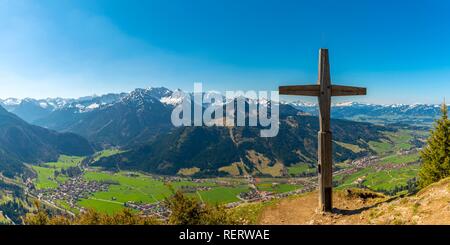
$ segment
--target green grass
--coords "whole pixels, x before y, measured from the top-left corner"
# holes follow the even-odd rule
[[[380,140],[382,141],[370,141],[369,143],[369,147],[375,151],[378,154],[382,155],[387,153],[391,151],[392,151],[392,144],[389,142],[385,140]]]
[[[132,177],[128,176],[123,172],[114,174],[101,172],[86,172],[84,178],[88,180],[95,180],[99,181],[110,180],[118,182],[118,185],[110,185],[108,192],[98,192],[94,194],[94,198],[109,200],[115,200],[123,203],[129,201],[140,201],[150,203],[161,200],[171,195],[171,191],[169,187],[162,182],[146,176],[139,174],[138,177]]]
[[[52,162],[44,163],[43,165],[50,168],[63,169],[76,166],[82,161],[84,157],[71,156],[61,155],[58,160],[57,162]]]
[[[298,164],[291,166],[287,167],[288,171],[288,174],[292,176],[296,176],[300,174],[314,173],[316,172],[316,168],[311,168],[308,164],[304,163],[306,164]]]
[[[368,174],[363,184],[367,187],[374,190],[391,190],[398,186],[402,186],[406,185],[407,181],[412,178],[416,177],[419,169],[417,165],[410,166],[399,169],[385,170],[386,171],[375,172]]]
[[[69,178],[61,174],[55,178],[55,171],[60,171],[67,168],[77,166],[83,159],[83,157],[61,155],[56,162],[50,162],[44,163],[40,166],[29,166],[37,173],[37,178],[34,182],[37,189],[41,189],[54,188],[58,187],[58,182],[64,182]]]
[[[247,186],[226,187],[218,186],[214,183],[210,182],[200,183],[196,183],[188,181],[179,181],[166,184],[159,180],[140,174],[136,177],[127,176],[125,172],[116,173],[116,174],[101,172],[87,172],[84,177],[88,180],[98,180],[96,181],[109,180],[116,181],[119,185],[110,185],[108,192],[100,192],[94,193],[93,198],[123,203],[128,201],[132,201],[150,203],[163,200],[163,199],[172,195],[172,187],[175,191],[183,186],[209,186],[213,189],[206,191],[199,191],[198,194],[194,193],[189,193],[189,195],[200,199],[209,203],[225,203],[237,201],[237,194],[248,190]]]
[[[404,130],[399,130],[395,132],[383,132],[386,139],[382,139],[379,141],[372,141],[368,142],[371,149],[373,149],[377,154],[382,155],[390,154],[398,151],[411,149],[413,146],[410,142],[417,136],[421,136],[420,131]]]
[[[338,189],[342,189],[346,188],[355,187],[356,185],[354,182],[359,178],[363,177],[369,174],[370,173],[375,171],[374,169],[370,168],[366,168],[359,171],[349,175],[339,175],[334,178],[337,181],[343,181],[343,183],[338,186]]]
[[[260,220],[263,212],[266,207],[272,206],[277,204],[281,199],[276,199],[272,200],[263,202],[247,203],[236,207],[231,209],[230,211],[230,215],[236,219],[239,219],[246,222],[244,223],[250,225],[255,225],[260,224]]]
[[[257,186],[258,190],[263,191],[267,191],[275,193],[283,193],[296,190],[302,188],[301,186],[284,183],[276,184],[278,185],[274,185],[271,183],[267,182],[265,183],[261,183],[257,184]]]
[[[186,176],[191,176],[200,171],[200,168],[194,167],[192,168],[184,168],[179,170],[177,174],[179,175]]]
[[[54,188],[58,187],[58,184],[54,176],[55,169],[37,166],[32,166],[33,170],[37,173],[37,178],[35,182],[35,185],[37,189],[41,189]],[[64,177],[60,177],[59,180],[64,181]]]
[[[396,132],[389,132],[385,133],[390,140],[394,143],[394,146],[395,150],[407,150],[411,148],[413,146],[409,143],[414,137],[414,131],[408,130],[399,130]]]
[[[94,157],[94,161],[97,161],[103,158],[111,156],[118,154],[125,152],[124,151],[117,149],[107,149],[96,153]]]
[[[385,164],[389,164],[390,163],[395,164],[410,163],[417,162],[419,159],[420,158],[418,153],[414,153],[414,154],[405,155],[399,156],[401,155],[393,155],[386,157],[381,160],[381,163]]]
[[[60,207],[66,210],[68,210],[75,214],[78,214],[79,212],[79,210],[75,208],[71,208],[69,204],[65,201],[63,200],[55,200],[55,204]]]
[[[195,183],[190,181],[178,181],[174,182],[171,182],[169,185],[176,189],[180,188],[182,186],[207,186],[211,187],[218,186],[214,183],[210,182],[199,183]]]
[[[41,165],[50,168],[56,169],[60,171],[63,169],[66,169],[72,167],[78,166],[80,163],[84,158],[84,157],[83,157],[60,155],[57,162],[48,162]]]
[[[216,187],[210,190],[206,191],[198,191],[197,194],[190,193],[189,195],[200,199],[201,201],[212,204],[221,204],[239,201],[238,197],[236,196],[242,192],[246,192],[249,190],[248,186],[239,186],[237,187]]]
[[[337,141],[333,141],[340,146],[352,151],[352,152],[357,153],[364,151],[365,150],[361,148],[357,145],[346,143]]]
[[[123,204],[107,201],[109,200],[89,199],[81,199],[78,203],[79,205],[84,207],[87,208],[91,208],[96,210],[100,212],[103,212],[109,214],[113,214],[118,212],[125,208]]]
[[[417,176],[417,173],[419,169],[419,165],[411,165],[398,169],[394,169],[377,171],[373,168],[366,168],[359,171],[350,175],[341,175],[335,176],[335,180],[342,181],[344,182],[336,188],[341,189],[356,187],[355,181],[359,178],[364,178],[362,185],[376,191],[387,190],[391,190],[398,186],[405,186],[408,180]]]

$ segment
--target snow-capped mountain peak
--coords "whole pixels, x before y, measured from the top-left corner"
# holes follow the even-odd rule
[[[191,95],[187,93],[186,93],[179,89],[177,89],[174,91],[169,95],[161,98],[160,101],[161,103],[174,106],[178,105],[182,103],[184,98],[185,98]]]

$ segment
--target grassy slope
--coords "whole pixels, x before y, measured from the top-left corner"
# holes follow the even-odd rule
[[[125,151],[117,149],[108,149],[101,151],[94,154],[94,161],[97,161],[102,158],[108,157],[125,152]]]
[[[361,184],[374,190],[391,190],[397,186],[406,185],[407,180],[416,177],[419,168],[418,164],[413,164],[419,161],[419,153],[414,153],[406,155],[397,155],[398,151],[411,149],[414,146],[410,143],[414,138],[416,134],[422,137],[426,135],[426,133],[419,131],[418,132],[409,130],[400,130],[397,132],[386,132],[384,136],[388,137],[378,142],[373,141],[369,142],[370,147],[381,157],[380,164],[394,164],[409,164],[405,167],[392,169],[377,169],[373,167],[362,169],[355,173],[348,175],[343,175],[335,176],[335,180],[342,182],[338,188],[341,189],[357,186],[356,181],[360,178],[364,180]]]
[[[391,190],[398,186],[402,186],[406,185],[407,181],[412,178],[416,177],[419,169],[419,165],[415,164],[403,167],[393,169],[377,170],[376,168],[370,167],[360,170],[352,174],[348,175],[341,175],[335,176],[335,180],[339,181],[343,181],[338,187],[338,189],[343,189],[357,186],[357,179],[363,179],[362,185],[376,191],[383,190]],[[382,164],[391,163],[395,163],[397,164],[414,162],[417,158],[417,154],[414,154],[410,156],[403,156],[398,158],[395,156],[389,156],[389,161],[381,161]]]
[[[32,166],[33,170],[37,173],[37,180],[35,181],[35,185],[37,189],[43,189],[54,188],[58,187],[58,184],[54,176],[54,174],[55,170],[50,168],[43,167],[37,166]]]
[[[314,173],[318,170],[314,167],[312,167],[308,164],[298,164],[294,165],[287,167],[289,175],[294,176],[301,174],[307,174]]]
[[[401,150],[410,150],[413,146],[410,142],[416,137],[426,137],[427,133],[423,131],[403,130],[403,129],[396,132],[385,132],[386,139],[383,139],[379,141],[372,141],[368,142],[371,149],[375,151],[377,154],[382,156],[391,154]]]
[[[236,212],[240,214],[246,214],[245,209],[249,208],[249,220],[259,224],[370,224],[436,224],[441,225],[446,224],[450,224],[450,209],[447,207],[450,200],[450,178],[447,178],[425,188],[415,195],[404,197],[397,197],[391,198],[377,194],[367,198],[366,193],[370,194],[370,191],[355,189],[349,191],[336,190],[333,195],[333,202],[336,209],[335,213],[331,214],[321,214],[316,212],[318,195],[317,192],[310,193],[300,196],[282,199],[265,204],[254,204],[249,207],[245,206],[238,208]]]
[[[35,171],[37,175],[37,179],[35,181],[36,188],[39,189],[55,188],[58,187],[58,182],[63,182],[67,180],[67,176],[60,175],[55,179],[55,171],[60,171],[67,168],[76,166],[82,161],[83,157],[69,156],[61,155],[57,162],[51,162],[45,163],[40,166],[30,166]]]

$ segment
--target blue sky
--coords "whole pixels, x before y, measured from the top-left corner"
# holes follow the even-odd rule
[[[178,1],[164,0],[158,1],[66,0],[0,0],[0,98],[13,97],[73,97],[111,92],[129,91],[137,87],[161,86],[193,90],[193,82],[203,82],[204,89],[223,90],[275,90],[279,85],[315,83],[317,75],[317,54],[320,47],[329,47],[333,83],[366,86],[369,90],[368,96],[343,99],[379,103],[438,103],[445,97],[450,97],[450,2],[445,0],[401,1],[330,0],[312,1],[255,1],[228,0]]]

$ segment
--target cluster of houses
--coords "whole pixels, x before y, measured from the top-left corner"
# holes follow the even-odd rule
[[[187,193],[194,193],[198,191],[208,191],[212,189],[210,186],[181,186],[180,189],[182,192]]]
[[[249,202],[266,201],[274,199],[284,198],[289,196],[292,195],[296,195],[308,192],[314,191],[317,187],[317,183],[309,181],[310,182],[303,182],[306,184],[303,187],[292,191],[280,193],[275,193],[267,191],[260,191],[256,189],[251,189],[250,191],[241,193],[237,196],[241,201],[242,202],[238,202],[232,203],[226,206],[233,207],[234,207],[238,205],[243,202]]]
[[[179,182],[188,180],[189,179],[177,176],[153,176],[154,179],[165,182]]]
[[[375,170],[378,171],[391,170],[396,169],[400,169],[405,167],[409,165],[409,163],[385,163],[387,164],[382,164],[375,166]]]
[[[76,178],[71,178],[64,183],[60,184],[57,188],[51,189],[36,190],[37,197],[53,203],[57,200],[63,200],[67,202],[72,208],[76,207],[77,201],[82,198],[87,198],[96,192],[107,191],[109,187],[109,184],[101,182],[95,181],[88,181],[80,177],[74,177]]]
[[[369,166],[372,166],[378,163],[379,161],[379,157],[375,156],[368,156],[355,160],[353,160],[350,164],[352,167],[335,171],[334,172],[333,174],[336,175],[342,174],[349,175],[354,173],[361,169],[365,168]]]
[[[168,218],[171,213],[170,209],[165,204],[161,202],[151,203],[152,204],[146,203],[144,203],[129,201],[124,204],[125,208],[126,207],[134,209],[140,211],[143,215],[150,216],[158,217],[159,218],[165,220]]]
[[[397,152],[397,155],[401,156],[413,154],[418,152],[423,149],[421,148],[412,148],[414,149],[405,150],[401,150]]]
[[[256,189],[252,189],[249,191],[240,193],[238,197],[242,200],[247,202],[251,202],[268,200],[269,198],[272,194],[271,192],[261,191],[260,191]]]
[[[318,186],[317,183],[311,183],[308,185],[302,187],[304,188],[294,190],[289,192],[280,193],[273,195],[272,199],[275,198],[284,198],[293,195],[297,195],[309,192],[311,192],[317,189]]]
[[[359,158],[361,159],[353,160],[351,163],[351,165],[358,168],[364,168],[373,164],[377,162],[378,162],[379,158],[376,156],[366,156],[368,157]]]

